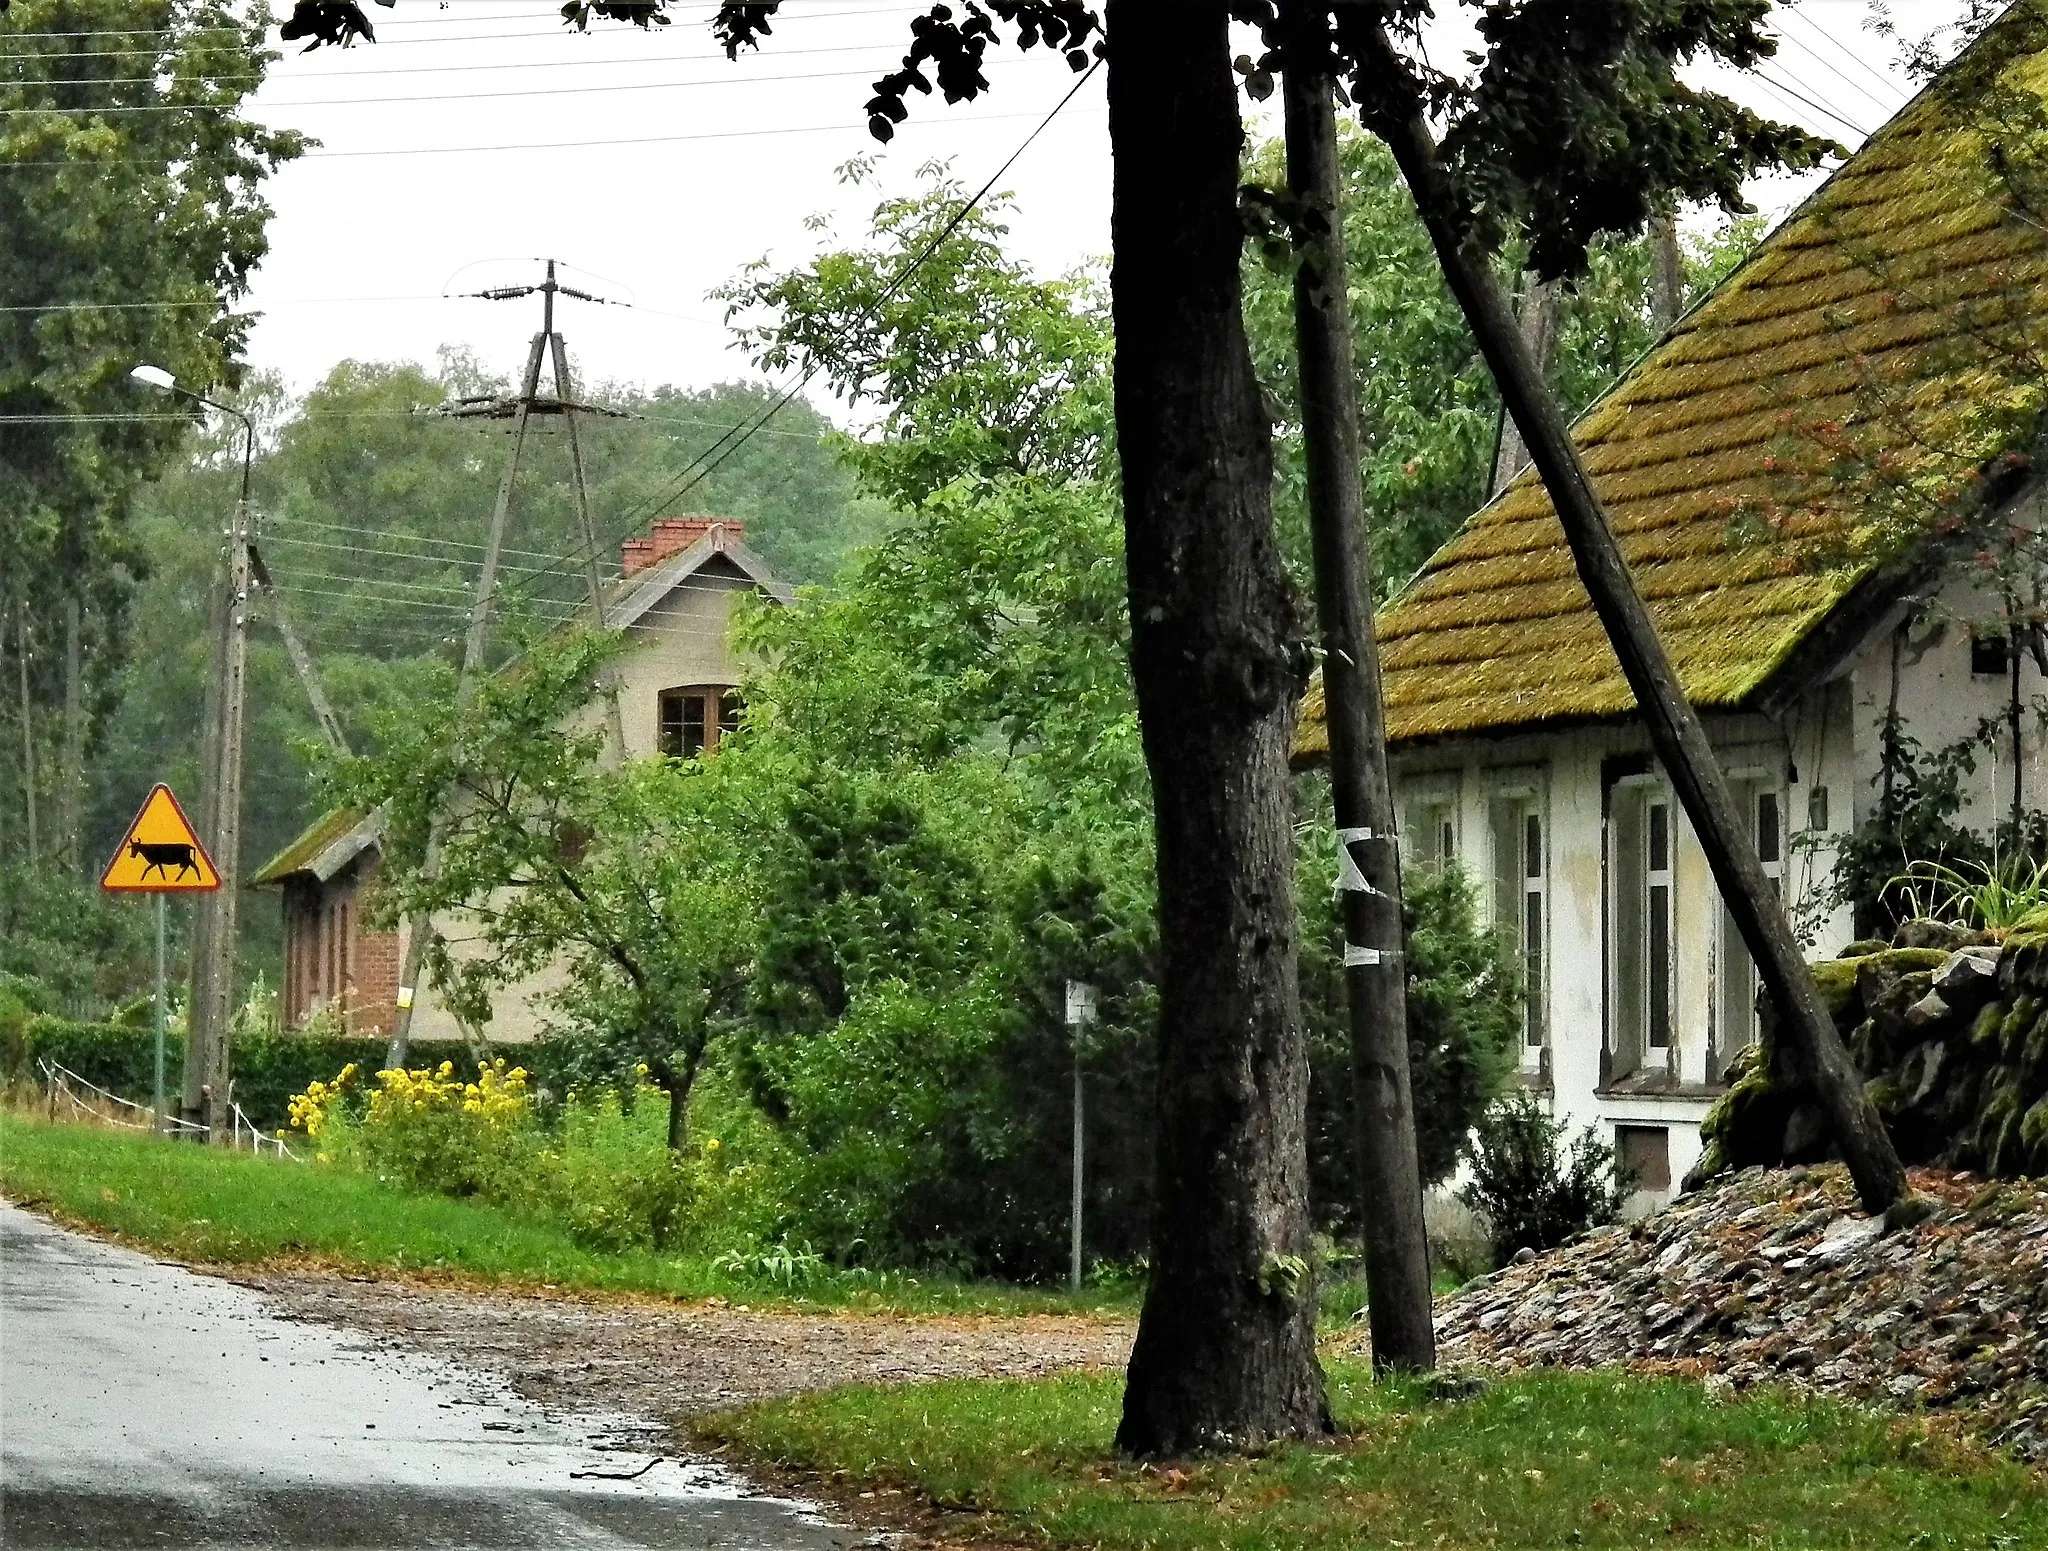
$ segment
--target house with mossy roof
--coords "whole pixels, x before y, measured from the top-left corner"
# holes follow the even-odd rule
[[[1799,930],[1815,956],[1833,955],[1856,935],[1856,909],[1835,887],[1843,844],[1935,750],[1960,751],[1957,821],[1985,831],[2048,793],[2039,455],[2048,379],[2048,0],[2020,0],[1858,151],[1579,419],[1572,432],[1642,594]],[[1389,743],[1406,865],[1463,867],[1526,979],[1521,1078],[1567,1120],[1614,1143],[1654,1202],[1699,1156],[1698,1124],[1757,1028],[1756,978],[1580,580],[1542,483],[1530,470],[1469,519],[1377,616]],[[1327,757],[1320,684],[1310,686],[1293,754],[1303,768]]]

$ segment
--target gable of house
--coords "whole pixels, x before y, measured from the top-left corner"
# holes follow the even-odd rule
[[[1686,692],[1701,708],[1747,709],[1830,618],[1879,589],[1941,510],[1928,492],[2030,444],[2042,410],[2048,227],[2014,203],[1988,169],[2004,113],[2037,113],[2048,88],[2048,3],[2021,0],[1955,64],[1868,142],[1574,426],[1572,434]],[[1547,493],[1532,469],[1466,523],[1377,618],[1390,742],[1623,718],[1635,703],[1579,579]],[[1304,703],[1294,758],[1311,763],[1328,752],[1319,680]]]

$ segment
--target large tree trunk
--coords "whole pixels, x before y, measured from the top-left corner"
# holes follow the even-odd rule
[[[1435,1361],[1429,1264],[1408,1058],[1401,872],[1386,754],[1384,709],[1371,610],[1372,581],[1359,462],[1354,352],[1349,309],[1331,58],[1320,8],[1295,0],[1290,6],[1284,93],[1288,178],[1304,222],[1294,287],[1309,517],[1313,549],[1334,813],[1339,843],[1349,864],[1340,873],[1344,927],[1344,969],[1357,1106],[1360,1210],[1375,1370],[1427,1370]]]
[[[1714,753],[1658,636],[1553,396],[1530,358],[1481,250],[1467,241],[1427,126],[1418,115],[1382,127],[1428,230],[1448,280],[1552,499],[1579,573],[1626,677],[1652,741],[1708,859],[1713,876],[1779,1016],[1779,1027],[1812,1077],[1864,1205],[1872,1213],[1889,1209],[1908,1193],[1903,1167],[1830,1016],[1740,817]]]
[[[1282,567],[1270,520],[1271,436],[1240,320],[1238,187],[1242,135],[1222,0],[1111,0],[1107,17],[1110,124],[1114,157],[1113,266],[1117,420],[1122,470],[1135,685],[1154,796],[1161,951],[1159,1195],[1150,1283],[1133,1352],[1118,1447],[1151,1456],[1321,1432],[1331,1425],[1317,1359],[1305,1134],[1307,1066],[1296,984],[1290,794],[1286,762],[1305,657],[1294,595]]]

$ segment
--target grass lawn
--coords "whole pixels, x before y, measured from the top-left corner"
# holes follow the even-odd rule
[[[1562,1547],[2033,1548],[2048,1546],[2048,1486],[2016,1465],[1906,1422],[1780,1393],[1719,1402],[1693,1381],[1573,1373],[1504,1380],[1473,1400],[1432,1403],[1414,1386],[1375,1387],[1361,1368],[1337,1365],[1330,1378],[1344,1437],[1323,1446],[1278,1448],[1259,1458],[1135,1467],[1110,1456],[1122,1380],[1113,1374],[1026,1381],[965,1381],[831,1392],[753,1407],[696,1423],[697,1436],[747,1458],[964,1512],[960,1533],[1107,1551],[1368,1550],[1383,1547]]]
[[[360,1173],[196,1146],[0,1111],[0,1190],[7,1198],[170,1257],[191,1262],[252,1265],[274,1260],[314,1261],[339,1266],[454,1274],[488,1282],[644,1293],[682,1299],[718,1296],[766,1304],[846,1306],[929,1313],[1131,1313],[1136,1305],[1124,1297],[893,1277],[880,1290],[846,1277],[811,1285],[794,1296],[767,1283],[715,1269],[708,1257],[591,1250],[552,1224],[527,1219],[488,1204],[406,1192]]]

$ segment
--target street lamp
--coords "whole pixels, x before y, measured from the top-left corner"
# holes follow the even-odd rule
[[[242,422],[245,434],[242,464],[240,499],[245,507],[249,499],[250,474],[255,430],[252,418],[239,409],[218,402],[182,386],[169,371],[151,364],[137,364],[129,373],[131,379],[155,390],[179,395],[234,416]]]
[[[209,686],[209,724],[204,733],[209,782],[206,824],[221,887],[199,900],[193,945],[184,1108],[202,1112],[210,1141],[222,1142],[230,1115],[230,1029],[239,865],[243,734],[246,706],[246,613],[252,581],[252,528],[249,498],[255,429],[253,419],[244,412],[181,386],[168,370],[140,363],[128,375],[153,390],[178,395],[238,418],[245,431],[239,503],[225,551],[225,587],[216,594],[214,621],[214,671]]]

